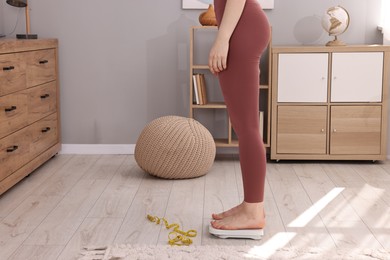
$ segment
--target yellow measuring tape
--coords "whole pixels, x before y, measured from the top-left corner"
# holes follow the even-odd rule
[[[175,245],[182,246],[184,245],[189,246],[193,242],[191,238],[189,237],[194,237],[198,234],[196,230],[188,230],[187,232],[180,230],[180,228],[179,224],[175,223],[169,224],[167,220],[164,218],[160,218],[155,216],[147,215],[148,220],[157,224],[160,224],[162,220],[163,221],[167,230],[173,228],[173,231],[170,232],[168,236],[168,242],[171,246]]]

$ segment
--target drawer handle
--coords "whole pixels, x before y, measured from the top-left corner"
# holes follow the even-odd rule
[[[51,130],[51,128],[50,127],[46,127],[42,129],[41,132],[44,133],[45,133]]]
[[[9,66],[7,67],[3,67],[3,71],[9,71],[15,69],[15,67],[13,66]]]
[[[10,112],[17,109],[17,107],[15,106],[10,106],[12,107],[5,108],[5,112]]]
[[[48,60],[43,60],[39,61],[39,64],[44,64],[48,63]]]
[[[42,95],[40,97],[41,99],[45,99],[49,97],[51,95],[47,94]]]
[[[14,145],[15,146],[8,147],[6,151],[8,152],[6,153],[11,153],[17,150],[18,148],[18,146]]]

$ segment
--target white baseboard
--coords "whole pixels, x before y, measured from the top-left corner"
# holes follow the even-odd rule
[[[62,148],[60,152],[60,154],[134,154],[135,146],[135,144],[62,144]]]
[[[62,144],[62,148],[59,154],[120,154],[133,155],[135,150],[135,144]],[[219,149],[217,152],[218,155],[229,154],[238,154],[238,151],[235,150],[231,151],[224,151]],[[388,155],[386,159],[390,160],[390,155]]]

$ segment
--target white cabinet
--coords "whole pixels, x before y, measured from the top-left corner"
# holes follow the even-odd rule
[[[331,102],[380,102],[382,98],[383,52],[356,53],[343,52],[345,53],[283,53],[278,56],[278,102],[327,102],[328,79],[330,80],[331,92]],[[331,64],[331,77],[329,77],[328,68],[330,62]]]
[[[272,50],[272,118],[271,141],[271,159],[311,159],[340,160],[385,160],[387,156],[387,142],[388,94],[390,67],[390,46],[361,46],[327,47],[318,46],[280,47],[274,46]]]
[[[383,52],[375,52],[357,53],[354,52],[350,53],[332,53],[332,66],[331,89],[331,102],[380,102],[382,99],[382,85],[383,63]]]
[[[328,53],[306,53],[302,54],[290,53],[279,54],[278,61],[278,102],[327,102],[327,90],[328,68]]]

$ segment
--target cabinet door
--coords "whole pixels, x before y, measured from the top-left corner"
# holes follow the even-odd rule
[[[381,102],[382,98],[382,85],[383,63],[383,52],[369,52],[367,53],[333,53],[332,58],[332,69],[331,92],[331,102]]]
[[[312,154],[326,154],[326,144],[327,136],[326,138],[327,118],[327,106],[278,106],[277,125],[277,153],[289,153]]]
[[[290,54],[284,53],[279,55],[278,62],[278,89],[277,87],[278,95],[278,102],[327,102],[328,64],[328,53],[306,53]]]
[[[330,154],[380,154],[381,150],[381,106],[331,106],[331,133]]]

